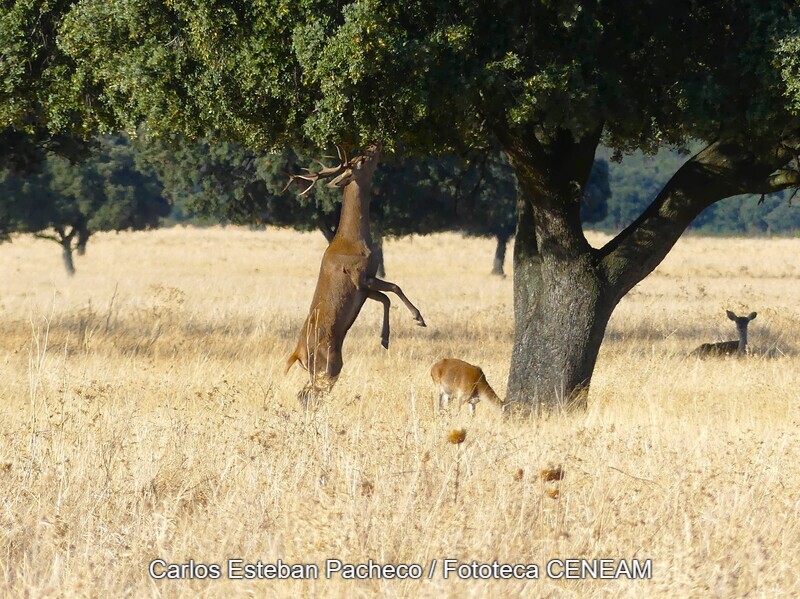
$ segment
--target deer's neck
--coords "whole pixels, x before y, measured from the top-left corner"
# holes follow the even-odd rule
[[[747,326],[738,326],[739,342],[738,351],[742,353],[746,351],[747,339]]]
[[[370,220],[369,213],[370,193],[369,184],[360,183],[355,180],[344,186],[342,210],[336,236],[351,241],[363,240],[370,248],[372,244],[370,233]]]

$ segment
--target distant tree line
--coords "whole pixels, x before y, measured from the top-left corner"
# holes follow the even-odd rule
[[[84,254],[89,237],[96,231],[155,228],[166,216],[173,222],[221,222],[289,227],[299,231],[319,230],[329,242],[335,233],[339,209],[338,194],[320,185],[305,197],[285,189],[289,174],[310,166],[320,155],[289,149],[280,154],[258,154],[236,144],[141,137],[106,136],[87,144],[64,141],[38,146],[23,136],[9,140],[8,158],[0,164],[0,239],[12,232],[29,232],[60,244],[67,273],[75,273],[73,253]],[[491,273],[503,276],[507,243],[514,234],[517,186],[512,170],[499,152],[486,150],[461,157],[450,155],[422,160],[411,157],[383,162],[376,174],[372,207],[373,236],[380,252],[384,238],[449,231],[495,239],[496,247]],[[688,155],[666,150],[649,157],[639,151],[617,162],[609,151],[601,148],[586,189],[581,212],[583,222],[601,230],[618,231],[637,217]],[[800,230],[800,209],[789,201],[789,191],[764,197],[742,196],[710,206],[692,224],[694,230],[715,234],[786,234]]]

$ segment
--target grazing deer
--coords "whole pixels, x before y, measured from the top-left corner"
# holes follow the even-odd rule
[[[743,355],[746,353],[748,329],[749,322],[756,318],[757,312],[752,312],[748,316],[740,317],[728,309],[726,313],[729,319],[735,322],[739,336],[739,340],[734,340],[716,343],[707,343],[701,345],[691,352],[690,356],[695,356],[701,358],[713,356],[736,355]]]
[[[439,410],[448,408],[451,398],[455,398],[459,408],[465,403],[469,404],[470,412],[474,417],[476,404],[482,400],[496,412],[502,414],[505,409],[505,402],[498,397],[487,381],[482,369],[458,359],[449,358],[438,361],[431,367],[431,376],[435,385],[439,387]]]
[[[383,304],[383,320],[380,345],[388,349],[390,299],[384,292],[394,292],[408,308],[419,326],[427,326],[420,312],[396,284],[376,278],[379,261],[370,236],[369,209],[371,180],[379,159],[380,145],[374,144],[366,148],[364,153],[349,160],[344,150],[338,147],[340,163],[337,167],[323,167],[321,171],[291,176],[290,185],[299,179],[310,183],[301,195],[308,193],[320,179],[329,179],[327,186],[335,188],[343,188],[342,208],[338,228],[323,256],[318,279],[308,316],[303,326],[297,346],[287,360],[285,372],[297,361],[309,372],[309,381],[297,395],[305,406],[309,399],[318,397],[320,393],[329,391],[337,380],[343,365],[342,346],[346,335],[368,298]]]

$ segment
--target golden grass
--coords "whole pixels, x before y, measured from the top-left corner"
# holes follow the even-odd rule
[[[324,245],[321,235],[268,230],[180,229],[95,236],[73,279],[63,275],[56,244],[22,237],[0,247],[0,585],[4,595],[39,597],[396,596],[767,597],[800,595],[800,524],[799,316],[800,240],[684,239],[657,271],[623,300],[609,325],[586,412],[544,420],[500,422],[478,406],[478,416],[436,414],[429,368],[440,357],[455,356],[480,365],[497,393],[503,396],[512,340],[512,280],[489,277],[493,242],[443,235],[387,242],[387,271],[423,313],[429,327],[419,329],[401,303],[393,299],[390,351],[380,348],[381,307],[369,302],[345,343],[345,366],[339,382],[317,413],[303,414],[294,399],[305,374],[297,367],[284,377],[282,371],[309,306]],[[325,580],[288,581],[227,579],[224,566],[235,557],[250,562],[323,563],[331,557],[346,562],[419,563],[424,580]],[[652,580],[549,579],[543,566],[555,558],[652,559]],[[440,562],[447,557],[466,562],[536,563],[541,567],[538,581],[442,579]],[[751,358],[698,360],[685,357],[697,344],[736,336],[724,310],[759,312],[751,327]],[[152,580],[147,565],[154,559],[224,565],[220,580]],[[451,445],[447,434],[466,428],[465,442]],[[435,577],[426,579],[431,559],[439,560]],[[561,480],[542,474],[562,468]]]

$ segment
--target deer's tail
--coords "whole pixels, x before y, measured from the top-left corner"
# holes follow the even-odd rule
[[[287,374],[290,369],[293,365],[299,358],[296,351],[289,356],[289,357],[286,363],[284,374]]]

